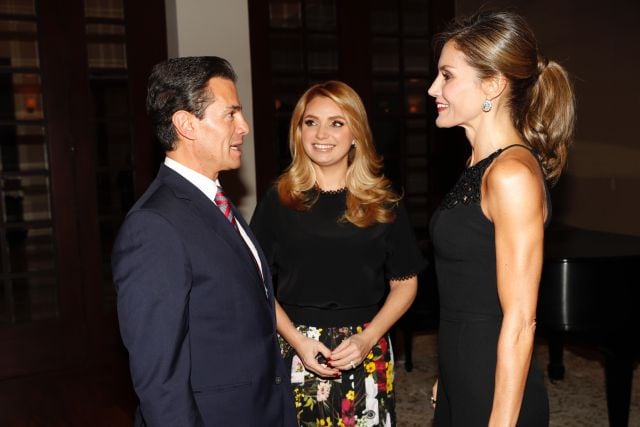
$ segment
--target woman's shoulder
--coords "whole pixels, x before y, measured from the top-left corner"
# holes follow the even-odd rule
[[[402,195],[399,193],[394,193],[396,197],[392,199],[385,202],[385,208],[391,213],[392,217],[391,221],[383,225],[394,229],[398,227],[402,227],[409,223],[408,214],[406,207],[404,203]]]
[[[258,201],[254,215],[254,218],[258,217],[267,216],[272,216],[281,204],[279,198],[277,184],[272,184]]]
[[[263,199],[264,200],[279,200],[278,183],[276,182],[269,186],[269,187],[264,194]]]
[[[530,185],[539,185],[542,175],[542,171],[533,151],[523,145],[521,146],[511,146],[499,154],[493,161],[485,173],[485,180],[488,188],[507,189]]]
[[[510,212],[515,213],[520,212],[522,216],[526,216],[526,212],[538,211],[543,205],[544,191],[544,178],[537,160],[532,152],[525,148],[514,148],[506,151],[497,157],[488,169],[485,175],[483,188],[482,201],[483,209],[488,218],[495,222],[496,216]]]

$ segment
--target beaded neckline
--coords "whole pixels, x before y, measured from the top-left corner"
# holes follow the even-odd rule
[[[450,209],[460,204],[464,205],[468,205],[472,203],[479,204],[481,199],[481,186],[482,178],[487,168],[500,153],[511,146],[508,146],[497,150],[474,165],[467,168],[463,171],[460,177],[450,192],[445,197],[439,209]]]

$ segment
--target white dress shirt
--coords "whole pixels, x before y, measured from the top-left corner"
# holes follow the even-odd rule
[[[215,181],[195,171],[168,157],[165,157],[164,164],[179,174],[195,186],[211,200],[211,202],[215,204],[215,196],[219,185],[219,181],[217,178]],[[253,243],[249,238],[246,232],[238,221],[236,221],[238,231],[250,250],[256,262],[263,280],[264,278],[261,262],[256,249]]]

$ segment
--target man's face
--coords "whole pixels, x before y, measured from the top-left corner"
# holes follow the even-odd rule
[[[214,94],[214,101],[207,106],[203,118],[199,120],[194,149],[202,173],[214,179],[220,171],[240,168],[241,162],[243,138],[250,130],[248,124],[243,116],[235,85],[231,80],[215,77],[208,82],[208,91]]]

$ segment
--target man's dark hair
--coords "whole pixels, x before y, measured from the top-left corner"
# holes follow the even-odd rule
[[[204,117],[204,112],[208,105],[215,100],[215,95],[207,89],[209,80],[215,77],[224,78],[236,82],[236,74],[228,61],[222,58],[213,56],[191,57],[173,58],[155,65],[149,78],[146,107],[155,133],[164,151],[170,151],[174,149],[177,135],[172,123],[172,116],[176,111],[183,110],[191,113],[200,119]]]

